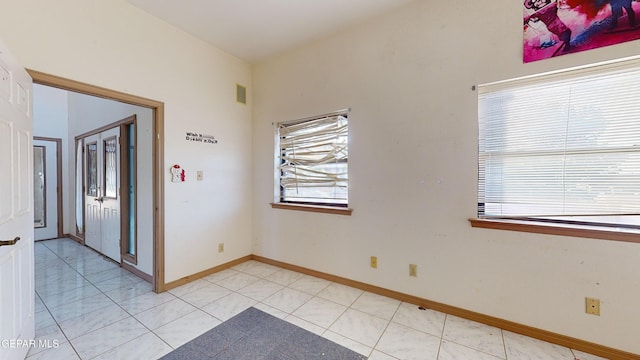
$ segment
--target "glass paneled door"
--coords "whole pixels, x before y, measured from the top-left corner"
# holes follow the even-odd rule
[[[85,244],[116,261],[121,262],[120,237],[121,212],[120,207],[120,147],[119,143],[120,129],[116,127],[84,138],[85,200]]]

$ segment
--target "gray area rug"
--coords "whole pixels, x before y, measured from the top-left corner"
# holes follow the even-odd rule
[[[164,356],[161,360],[189,360],[212,359],[219,360],[226,359],[230,360],[281,359],[285,360],[316,359],[331,360],[335,359],[354,360],[367,359],[364,356],[322,337],[254,308],[250,308]]]

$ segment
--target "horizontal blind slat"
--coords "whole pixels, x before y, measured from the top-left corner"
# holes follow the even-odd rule
[[[347,205],[348,173],[348,122],[347,113],[330,116],[290,123],[279,124],[278,128],[280,159],[281,163],[277,168],[280,174],[281,201],[303,202]]]
[[[518,79],[512,86],[503,81],[493,92],[491,86],[484,87],[478,97],[479,147],[478,192],[479,216],[571,216],[623,214],[640,214],[640,103],[636,100],[640,91],[640,64],[634,68],[626,67],[624,72],[593,71],[563,76],[555,74],[546,82],[540,77],[529,82]]]

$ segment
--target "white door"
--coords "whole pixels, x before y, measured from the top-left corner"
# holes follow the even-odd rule
[[[101,228],[100,224],[101,214],[99,180],[101,168],[98,163],[98,147],[100,140],[98,135],[93,135],[84,139],[84,165],[85,173],[84,177],[85,189],[85,214],[85,244],[90,247],[101,252],[102,245]]]
[[[58,176],[57,145],[56,141],[42,140],[34,140],[34,171],[33,175],[34,183],[34,218],[35,240],[52,239],[58,237],[58,222],[59,218],[58,209]]]
[[[24,359],[29,348],[23,345],[34,337],[34,273],[33,182],[33,164],[31,104],[32,82],[26,71],[15,62],[4,45],[0,43],[0,242],[0,307],[0,359],[7,360]]]
[[[121,260],[120,237],[120,164],[119,126],[88,137],[84,138],[85,166],[85,244],[118,262]]]

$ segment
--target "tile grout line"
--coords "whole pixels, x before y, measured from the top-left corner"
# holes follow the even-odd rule
[[[229,268],[239,274],[243,274],[257,278],[256,280],[249,283],[236,290],[229,289],[217,283],[234,275],[232,274],[214,282],[205,278],[202,286],[179,296],[168,292],[174,298],[170,300],[180,299],[184,303],[194,308],[194,310],[171,321],[156,328],[156,330],[161,327],[168,325],[194,313],[198,310],[221,322],[205,331],[206,332],[226,322],[202,309],[203,308],[221,299],[234,294],[250,299],[254,307],[259,304],[272,308],[286,317],[292,317],[306,322],[317,327],[322,331],[318,335],[328,340],[325,336],[332,330],[329,330],[349,309],[387,321],[381,333],[376,342],[369,352],[369,357],[376,351],[394,358],[396,357],[376,349],[379,345],[386,332],[387,332],[392,322],[406,327],[409,329],[430,335],[431,334],[415,328],[412,326],[394,322],[394,319],[399,312],[403,302],[399,302],[389,320],[381,318],[376,315],[352,307],[367,291],[362,291],[348,306],[333,300],[322,297],[320,294],[335,283],[322,279],[328,283],[318,291],[312,292],[302,291],[291,286],[301,280],[306,276],[303,274],[287,284],[271,281],[269,277],[279,271],[284,269],[276,267],[272,267],[276,270],[268,274],[266,270],[252,265],[246,267],[242,270],[234,269],[233,267]],[[139,320],[130,312],[126,310],[123,306],[108,295],[102,289],[97,287],[93,281],[89,281],[86,276],[81,273],[68,262],[62,258],[60,254],[64,255],[72,252],[74,246],[78,246],[82,248],[82,245],[74,243],[71,247],[67,246],[58,246],[59,254],[44,243],[42,249],[48,251],[43,254],[43,260],[41,263],[46,266],[47,261],[55,262],[56,266],[60,266],[64,265],[69,267],[84,280],[85,280],[92,286],[96,287],[99,293],[107,297],[110,302],[109,306],[113,303],[148,331],[141,335],[127,341],[96,356],[101,356],[123,345],[139,339],[147,334],[152,334],[157,337],[172,350],[176,349],[151,329]],[[328,327],[321,326],[297,316],[293,314],[315,299],[346,307],[331,323]],[[297,306],[291,311],[283,311],[264,302],[271,297],[284,289],[290,289],[310,297]],[[201,306],[196,306],[182,297],[200,290],[209,285],[215,285],[230,292],[228,294]],[[256,291],[259,296],[255,298],[243,294],[239,292],[248,287],[253,285],[260,280],[275,284],[282,287],[274,293],[267,296],[260,300],[266,292],[260,292],[259,286]],[[446,332],[447,324],[451,319],[449,315],[444,314],[444,320],[440,334],[438,348],[436,354],[436,360],[445,354],[443,350],[444,335]],[[60,324],[51,312],[43,297],[36,291],[35,294],[40,300],[43,306],[43,311],[47,309],[48,315],[52,318],[58,329],[62,330]],[[502,342],[502,348],[504,352],[504,359],[507,360],[507,347],[505,334],[503,329],[498,328]],[[488,355],[495,356],[486,352],[466,345],[456,343],[458,342],[446,340],[459,346]],[[65,332],[61,331],[69,343],[72,349],[80,359],[82,359]],[[356,345],[357,344],[368,347],[358,341],[346,336],[335,333],[345,339],[351,341]],[[143,296],[148,293],[144,293],[129,298],[125,295],[121,297],[130,300]],[[163,305],[168,301],[163,301],[165,302],[152,306],[142,312],[147,311]],[[574,350],[569,348],[572,359],[577,359]],[[127,288],[135,283],[131,283],[112,290],[114,291],[118,289]],[[92,275],[114,270],[112,269],[107,269],[90,274]],[[103,279],[97,283],[118,278],[115,275],[113,278]],[[85,254],[80,252],[73,259],[77,259]],[[98,329],[93,330],[87,333],[88,334],[101,329],[112,324],[109,324]],[[311,286],[308,289],[314,290],[316,284],[310,283]],[[48,259],[46,255],[50,253],[56,256]],[[62,294],[66,291],[64,291],[52,295]],[[72,253],[68,257],[74,256]],[[249,272],[255,272],[255,275]],[[431,335],[437,338],[437,335]],[[98,261],[99,257],[94,260]],[[81,299],[76,301],[83,301]],[[55,243],[51,243],[51,246]],[[79,289],[77,287],[73,289]],[[290,323],[296,326],[296,324]],[[85,335],[83,334],[77,337]],[[352,349],[350,350],[358,352]],[[232,317],[236,315],[235,313]],[[36,354],[31,355],[35,356]]]
[[[503,347],[505,356],[505,360],[508,360],[508,355],[507,351],[506,340],[504,334],[504,332],[501,328],[500,331],[503,343]]]
[[[437,354],[436,355],[436,360],[438,360],[440,356],[440,352],[442,348],[442,344],[444,340],[444,335],[447,322],[449,314],[445,314],[445,318],[443,323],[442,330],[439,341]]]
[[[504,337],[502,331],[502,329],[498,328],[496,329],[500,330],[500,335],[503,340],[502,341],[502,346],[505,352],[504,358],[483,350],[478,349],[473,347],[469,345],[464,344],[451,340],[446,339],[442,335],[441,344],[445,341],[449,343],[452,343],[465,348],[484,354],[497,358],[497,359],[506,360],[507,358],[505,346]],[[444,325],[443,327],[443,335],[444,333]],[[445,321],[445,327],[446,325],[446,319]],[[449,316],[447,313],[447,317]]]
[[[91,281],[86,278],[84,274],[80,273],[77,269],[73,267],[57,253],[44,244],[54,255],[55,255],[67,265],[98,290],[103,295],[127,314],[134,320],[152,333],[161,340],[166,343],[167,342],[156,334],[144,324],[139,321],[136,317],[125,309],[113,299],[106,294],[102,289],[98,287]],[[82,360],[82,358],[58,321],[50,312],[43,299],[40,297],[42,301],[59,328],[78,357]],[[76,337],[75,339],[105,328],[106,327],[127,319],[121,319],[105,325],[99,328],[90,331]],[[96,357],[108,352],[130,341],[125,342],[100,354],[97,354]],[[117,263],[113,262],[114,261],[103,256],[101,256],[102,260],[111,262],[117,266]],[[93,310],[94,311],[103,309],[111,305],[112,304]],[[87,315],[83,314],[67,320],[70,320]],[[109,269],[97,272],[95,274],[105,271],[110,271],[113,269]],[[81,301],[87,298],[83,298],[73,302]],[[134,340],[145,335],[144,334],[131,340]],[[112,278],[103,280],[106,281],[111,280]],[[168,343],[166,344],[173,349]],[[123,287],[129,286],[127,284]],[[117,269],[121,267],[116,267]],[[116,289],[123,288],[121,287]],[[81,246],[83,245],[77,244]]]
[[[330,286],[336,283],[328,281],[330,283],[321,290],[310,299],[292,312],[289,315],[297,318],[316,326],[320,327],[324,330],[321,336],[327,339],[324,335],[330,331],[330,327],[338,321],[340,317],[350,309],[382,320],[387,321],[385,328],[382,332],[375,345],[370,349],[368,357],[376,350],[375,348],[387,329],[393,318],[399,309],[402,302],[400,302],[394,311],[394,313],[389,320],[379,317],[373,314],[368,313],[352,307],[358,300],[368,292],[362,291],[358,297],[351,302],[340,315],[332,323],[329,327],[325,328],[319,325],[298,317],[295,315],[293,313],[306,304],[315,298],[327,301],[341,306],[345,306],[332,300],[323,298],[319,296],[320,293]],[[360,341],[351,338],[342,334],[336,333],[336,334],[356,343],[369,348],[369,346],[361,343]],[[290,289],[298,291],[305,293],[305,292],[296,289],[289,286],[299,280],[298,279],[286,286],[290,288]],[[358,351],[352,350],[356,352]]]
[[[330,331],[330,329],[350,308],[350,306],[346,306],[344,310],[340,313],[340,315],[336,317],[336,318],[325,330],[322,335],[324,338],[324,334],[325,334]],[[317,297],[320,299],[331,302],[335,304],[336,304],[335,302],[316,296]],[[337,304],[342,306],[345,306],[341,304]],[[356,341],[352,339],[351,339],[349,340]],[[361,295],[357,297],[359,298],[362,294]]]
[[[314,295],[308,293],[291,287],[289,286],[302,278],[302,275],[301,277],[287,285],[286,285],[275,283],[284,287],[282,288],[288,288],[311,296],[311,298],[306,301],[299,306],[291,312],[287,313],[288,312],[283,312],[287,315],[296,317],[293,313],[306,304],[314,298],[317,298],[332,302],[339,305],[344,306],[344,305],[336,303],[330,300],[319,297],[318,294],[332,284],[331,282],[316,294]],[[98,288],[99,291],[110,299],[113,303],[117,305],[124,311],[129,315],[132,317],[139,323],[156,336],[158,336],[153,330],[149,328],[145,325],[141,323],[140,322],[134,315],[130,313],[107,295],[106,294],[102,289]],[[237,290],[234,290],[226,288],[228,290],[232,292],[242,296],[246,296],[238,292],[241,290],[247,287],[260,280],[261,279],[267,281],[271,281],[262,277],[251,274],[241,270],[234,269],[234,270],[251,276],[254,276],[259,279]],[[214,318],[221,321],[221,324],[225,322],[211,314],[210,314],[205,311],[200,307],[194,306],[195,308],[205,312],[206,313],[210,315]],[[358,296],[358,298],[351,303],[351,305],[345,308],[345,309],[341,315],[349,309],[353,307],[350,306],[358,300],[357,299],[361,297],[364,293],[364,292]],[[184,302],[193,306],[194,305],[189,303],[189,302],[174,294],[171,295],[175,296],[177,300],[178,299],[182,300]],[[72,267],[73,270],[79,274],[88,281],[94,286],[95,286],[95,284],[84,277],[84,275],[79,273],[76,269]],[[252,299],[258,303],[269,306],[268,304],[263,303],[263,301]],[[218,285],[218,284],[207,281],[208,282],[224,288],[224,286]],[[353,341],[357,343],[359,343],[358,341],[345,337],[345,338]],[[324,328],[324,334],[325,332],[330,330],[327,330],[330,328]],[[99,330],[100,329],[96,329],[94,330],[87,333],[87,334],[97,330]],[[56,256],[60,257],[57,253],[53,252]],[[61,258],[67,265],[69,265],[65,260]],[[191,293],[196,291],[200,289],[196,289],[193,291],[188,293]],[[167,343],[167,345],[173,349],[174,348]],[[108,349],[110,350],[105,351],[105,353],[112,350],[113,349]],[[318,325],[310,322],[310,324],[312,324],[318,326]],[[155,306],[151,308],[146,310],[145,311],[149,310],[155,307]],[[167,342],[160,338],[162,341],[166,343]],[[189,313],[190,314],[196,311],[195,310]],[[398,308],[393,313],[397,312]],[[374,348],[370,351],[373,351],[375,347],[374,345]],[[103,270],[106,271],[111,271],[109,270]],[[174,321],[178,320],[179,319],[175,319]],[[303,319],[302,319],[300,320],[307,321]],[[161,303],[160,305],[156,305],[158,306],[162,305]],[[388,325],[390,321],[386,324]],[[109,279],[105,279],[105,281],[107,280]],[[222,281],[223,279],[219,280]],[[107,326],[110,325],[109,323]],[[321,326],[318,327],[322,328]],[[70,340],[69,343],[71,344]],[[98,356],[101,355],[100,353]],[[279,270],[274,271],[275,272]],[[185,295],[187,294],[182,294]]]
[[[290,286],[304,277],[304,274],[295,280],[286,285],[276,283],[283,286],[290,289],[307,295],[311,295],[310,299],[306,301],[289,313],[283,311],[287,315],[282,320],[286,321],[296,326],[299,326],[286,320],[288,316],[291,316],[301,320],[307,322],[312,325],[316,326],[324,330],[320,336],[328,340],[324,335],[328,332],[330,327],[349,309],[356,310],[351,307],[365,292],[363,291],[348,307],[347,305],[345,309],[338,318],[335,319],[329,327],[325,328],[324,327],[294,315],[295,312],[315,298],[323,300],[328,301],[341,306],[346,306],[331,300],[320,297],[318,295],[332,284],[335,282],[328,281],[328,284],[314,295],[308,293],[291,287]],[[347,339],[361,345],[368,347],[367,345],[363,344],[356,340],[340,334],[337,334]],[[273,307],[263,302],[265,300],[269,298],[270,296],[257,303],[259,303],[271,307]],[[241,271],[243,270],[234,269],[237,271],[243,272],[243,273],[254,276],[254,275]],[[264,280],[271,281],[264,278],[260,278]],[[274,308],[277,310],[282,311],[281,309]],[[373,349],[373,347],[369,354],[369,357]],[[352,351],[357,353],[357,351],[353,350]],[[274,273],[278,271],[277,269]]]
[[[71,342],[67,335],[62,329],[62,328],[58,322],[58,320],[51,313],[48,307],[45,302],[42,298],[38,293],[34,293],[40,298],[40,300],[45,308],[45,309],[49,314],[57,327],[63,335],[71,347],[78,357],[79,358],[81,359],[77,351]],[[48,350],[46,350],[36,353],[37,354],[47,351]],[[34,313],[34,317],[35,319],[35,315]]]
[[[377,351],[376,347],[377,347],[392,321],[393,317],[394,318],[398,311],[402,303],[403,302],[399,302],[393,314],[389,320],[388,320],[386,325],[380,336],[379,336],[370,353],[369,355],[370,357],[373,352],[373,351]]]
[[[56,318],[54,317],[46,303],[40,294],[36,290],[34,292],[40,299],[43,305],[51,317],[54,321],[57,327],[58,327],[76,355],[80,360],[82,360],[82,358],[77,350],[69,338]],[[43,244],[47,249],[61,260],[65,265],[69,266],[72,270],[77,272],[77,270],[69,265],[64,259],[60,257],[58,253],[54,251],[45,244]],[[84,278],[81,273],[80,276]],[[51,295],[57,295],[57,293]]]
[[[302,279],[306,275],[302,275],[295,280],[286,285],[281,284],[277,283],[278,284],[290,289],[304,294],[311,295],[310,299],[306,301],[291,312],[289,313],[283,311],[287,316],[281,320],[286,321],[295,326],[299,326],[286,320],[288,316],[294,317],[303,321],[307,322],[312,325],[316,326],[324,330],[320,336],[327,340],[332,341],[324,336],[329,330],[332,325],[339,320],[339,319],[346,311],[350,309],[358,311],[358,310],[351,307],[358,299],[366,293],[363,291],[356,299],[352,301],[350,305],[346,307],[344,311],[336,318],[329,327],[324,328],[324,327],[294,315],[296,311],[311,301],[316,298],[336,304],[342,306],[346,306],[344,305],[331,300],[320,297],[319,294],[335,282],[328,281],[328,284],[314,295],[308,293],[291,287],[289,286]],[[363,344],[356,340],[346,336],[336,333],[336,334],[356,343],[368,348],[368,345]],[[270,296],[258,302],[259,303],[271,307],[271,306],[263,302],[262,302],[270,297]],[[368,358],[374,350],[376,348],[372,348],[367,357]],[[256,276],[236,269],[234,270],[239,271],[249,275]],[[357,350],[349,349],[357,353]],[[264,280],[271,281],[264,278],[260,278]],[[275,308],[277,310],[282,311],[282,310]],[[369,315],[371,315],[363,312],[362,313]],[[278,271],[277,269],[274,273]]]

